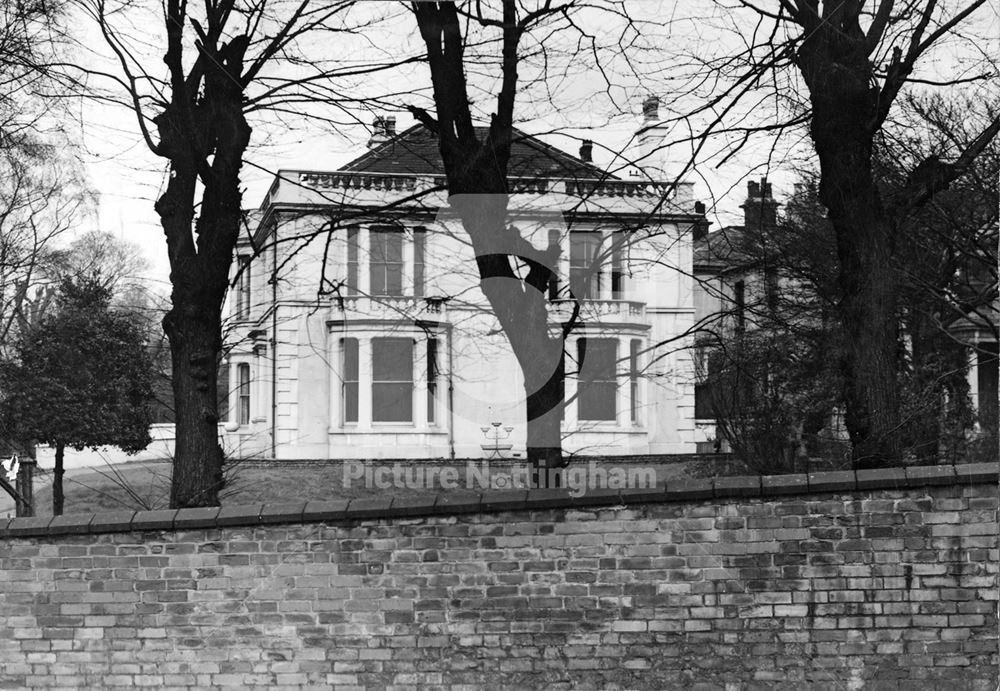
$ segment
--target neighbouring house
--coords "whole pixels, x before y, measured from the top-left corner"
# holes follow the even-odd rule
[[[338,170],[280,170],[237,249],[226,336],[230,402],[222,440],[229,455],[294,459],[519,457],[525,454],[525,406],[519,367],[480,290],[475,258],[458,220],[449,213],[436,136],[419,124],[397,134],[394,118],[377,118],[367,151]],[[656,177],[662,174],[656,101],[645,103],[639,156],[658,162],[641,177],[622,178],[596,167],[588,140],[575,156],[516,130],[510,163],[509,221],[538,249],[558,247],[557,275],[547,289],[550,327],[558,331],[580,301],[579,321],[566,339],[567,371],[563,448],[570,455],[684,454],[695,450],[693,367],[688,333],[695,318],[691,276],[692,228],[705,220],[695,209],[690,182],[671,190]]]
[[[1000,407],[998,403],[998,390],[1000,386],[1000,359],[998,355],[998,331],[1000,327],[1000,302],[995,301],[990,305],[971,310],[952,324],[948,330],[953,336],[966,345],[968,361],[967,375],[969,387],[969,394],[976,412],[975,428],[982,435],[988,447],[996,451],[998,442],[998,424],[1000,420]]]
[[[838,399],[838,391],[824,387],[837,367],[835,297],[837,293],[836,249],[822,222],[822,214],[813,189],[798,184],[782,216],[767,179],[748,182],[743,223],[708,232],[706,226],[695,226],[693,258],[695,321],[695,417],[696,441],[699,452],[729,449],[747,441],[734,438],[742,432],[762,433],[754,418],[766,410],[770,419],[781,418],[781,404],[769,409],[764,404],[787,396],[786,410],[791,409],[789,452],[812,454],[839,448],[847,438],[841,406],[830,403]],[[970,435],[996,450],[998,414],[997,334],[1000,323],[1000,306],[994,301],[940,326],[954,339],[966,345],[968,356],[967,380],[976,423]],[[905,319],[900,321],[901,355],[911,360],[914,347]],[[984,278],[973,286],[975,296],[995,295],[996,286]],[[756,395],[739,393],[757,387]]]

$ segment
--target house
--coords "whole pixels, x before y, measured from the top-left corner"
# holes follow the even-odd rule
[[[708,233],[704,227],[696,227],[693,257],[696,348],[695,426],[699,452],[737,446],[732,429],[760,414],[764,406],[750,406],[735,400],[733,378],[719,375],[717,368],[741,369],[741,383],[768,388],[758,401],[775,400],[787,394],[798,428],[789,443],[810,454],[824,444],[828,452],[847,438],[840,407],[830,403],[839,399],[839,393],[825,385],[834,380],[838,354],[828,343],[837,329],[833,296],[837,296],[836,253],[813,188],[798,184],[781,219],[771,185],[766,180],[748,181],[743,223]],[[981,438],[996,451],[997,435],[997,336],[1000,308],[995,301],[941,325],[953,341],[966,344],[968,363],[966,376],[975,419],[972,439]],[[912,360],[914,345],[905,317],[900,319],[901,355]],[[973,293],[979,300],[996,292],[995,282],[976,277]],[[760,367],[759,363],[780,361],[780,372]],[[782,380],[786,381],[801,373],[798,383],[781,390]],[[769,409],[768,417],[780,419],[779,411]],[[748,418],[733,422],[739,414]]]
[[[520,369],[479,288],[475,258],[463,229],[448,207],[436,136],[419,124],[397,133],[394,118],[377,118],[367,151],[339,170],[279,170],[237,251],[226,333],[230,396],[222,443],[230,455],[296,459],[524,457],[526,442],[524,394]],[[590,141],[575,156],[516,130],[510,163],[509,221],[538,249],[558,244],[557,279],[548,288],[549,320],[554,331],[567,321],[579,298],[579,321],[566,339],[567,375],[562,447],[568,454],[605,455],[686,453],[695,451],[693,368],[687,335],[694,318],[691,276],[691,228],[704,220],[692,201],[692,184],[669,187],[649,179],[623,179],[594,165]],[[657,108],[647,102],[641,145],[646,155],[656,150]]]

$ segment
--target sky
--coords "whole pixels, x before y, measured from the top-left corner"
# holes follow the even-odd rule
[[[695,61],[737,45],[743,32],[725,7],[715,3],[685,4],[653,0],[628,5],[639,20],[654,19],[657,26],[645,25],[641,39],[627,35],[629,50],[601,53],[602,67],[613,76],[606,86],[586,56],[557,61],[570,46],[565,35],[545,36],[545,50],[556,57],[545,74],[531,61],[519,69],[522,89],[518,96],[518,127],[574,154],[580,138],[594,139],[596,164],[611,164],[611,152],[625,150],[642,121],[642,100],[652,93],[662,98],[665,115],[691,107],[697,90],[689,75]],[[414,123],[404,107],[411,104],[429,106],[427,65],[416,64],[373,78],[341,80],[344,94],[377,97],[378,103],[346,110],[306,108],[299,113],[253,119],[255,131],[242,175],[245,209],[258,207],[277,169],[334,170],[364,151],[372,118],[377,114],[395,115],[400,132]],[[139,135],[136,119],[128,108],[92,101],[81,105],[81,146],[89,177],[99,199],[91,225],[140,245],[150,261],[150,286],[168,291],[168,267],[164,240],[153,205],[165,182],[166,163],[149,152]],[[755,140],[735,157],[718,167],[719,156],[733,140],[713,142],[702,153],[702,162],[686,179],[695,183],[695,198],[706,201],[714,228],[739,222],[747,181],[767,173],[780,200],[790,192],[796,176],[792,169],[808,151],[807,133],[800,131],[774,151],[769,140]],[[321,36],[302,48],[348,64],[422,52],[410,15],[399,12],[376,25],[350,36]],[[147,17],[125,14],[116,19],[129,48],[144,57],[143,64],[156,78],[163,69],[159,53],[163,41],[136,28],[156,25],[156,2]],[[112,73],[118,71],[92,21],[79,23],[89,62]],[[485,117],[495,86],[496,65],[486,64],[470,74],[472,99]],[[612,33],[607,16],[592,13],[581,16],[583,30],[599,35]],[[668,150],[668,160],[680,164],[691,155],[690,146],[679,145]],[[387,5],[362,3],[360,12]],[[540,48],[529,39],[524,46],[529,51]],[[335,126],[322,120],[329,117],[338,121]]]

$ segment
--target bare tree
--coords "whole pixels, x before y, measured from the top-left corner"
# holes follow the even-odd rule
[[[252,135],[251,119],[257,112],[286,113],[300,111],[303,103],[322,102],[328,107],[342,101],[337,77],[364,75],[382,68],[382,64],[341,68],[335,59],[302,56],[304,44],[334,46],[348,35],[349,1],[329,3],[285,2],[245,4],[230,0],[211,0],[198,9],[181,0],[167,0],[150,25],[150,45],[161,45],[167,76],[159,79],[153,56],[140,54],[127,32],[133,24],[118,24],[123,15],[134,23],[133,11],[147,9],[127,3],[85,0],[83,5],[95,21],[117,61],[117,73],[107,75],[124,91],[126,103],[134,110],[142,137],[150,151],[168,163],[169,176],[155,207],[166,237],[172,287],[171,306],[162,324],[170,342],[177,432],[170,505],[176,507],[216,505],[223,478],[223,454],[218,442],[217,372],[221,347],[221,311],[242,216],[240,174]]]
[[[508,220],[508,164],[510,159],[521,40],[531,28],[571,9],[572,3],[544,2],[534,11],[523,11],[515,0],[503,0],[499,15],[488,15],[480,4],[467,12],[452,2],[417,2],[411,5],[424,43],[432,80],[435,117],[417,107],[411,109],[416,118],[438,135],[450,205],[458,215],[474,249],[480,285],[513,350],[523,374],[527,424],[527,460],[539,469],[563,466],[560,426],[564,412],[565,338],[577,322],[579,303],[557,334],[549,333],[548,287],[557,277],[555,271],[560,249],[555,241],[543,250],[536,249]],[[466,37],[462,30],[462,20],[500,31],[500,85],[488,130],[476,132],[466,78]]]
[[[887,195],[880,191],[872,168],[875,143],[904,95],[918,88],[941,90],[980,87],[980,98],[995,99],[985,86],[997,78],[997,68],[975,41],[987,21],[988,5],[982,0],[952,3],[881,0],[877,3],[782,0],[772,9],[741,0],[734,7],[718,1],[718,21],[728,22],[737,40],[698,45],[687,53],[699,53],[679,79],[703,96],[703,103],[679,110],[675,121],[698,122],[693,138],[724,134],[729,159],[755,135],[791,134],[807,123],[820,170],[819,194],[833,228],[839,264],[838,318],[846,346],[843,359],[847,424],[857,468],[899,462],[902,432],[896,376],[900,280],[892,261],[911,213],[964,175],[1000,129],[1000,121],[995,115],[961,148],[952,149],[947,160],[930,155],[908,169],[905,183]]]

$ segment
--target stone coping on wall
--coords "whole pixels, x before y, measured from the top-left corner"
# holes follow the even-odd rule
[[[443,493],[412,497],[369,497],[346,500],[297,502],[147,511],[127,511],[20,518],[0,518],[0,538],[40,537],[159,530],[180,530],[277,524],[406,518],[506,511],[613,506],[632,504],[744,498],[760,498],[929,486],[997,483],[1000,476],[1000,462],[957,465],[918,466],[866,470],[820,472],[784,475],[719,477],[712,479],[669,479],[663,487],[640,489],[600,489],[573,496],[568,489],[533,489],[454,494]]]

